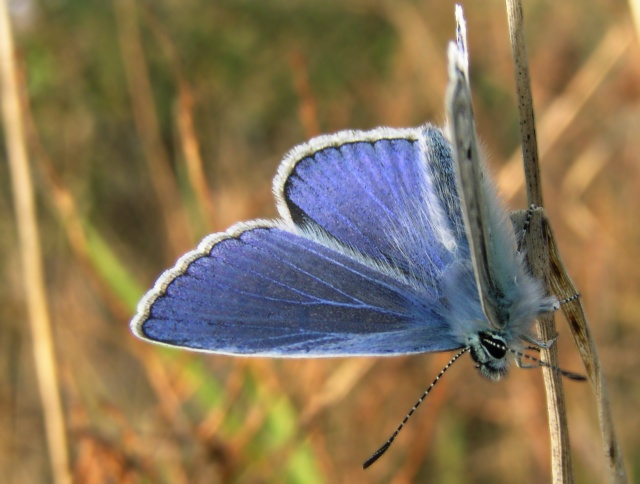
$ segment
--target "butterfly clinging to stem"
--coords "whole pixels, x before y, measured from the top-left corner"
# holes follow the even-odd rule
[[[381,128],[369,131],[346,131],[318,137],[292,149],[281,164],[273,183],[279,219],[242,222],[223,232],[207,236],[196,249],[182,256],[173,268],[164,272],[139,304],[130,327],[136,336],[151,342],[203,352],[230,355],[290,358],[399,355],[454,350],[470,353],[482,375],[496,381],[505,375],[512,357],[519,363],[528,344],[546,346],[530,334],[537,315],[555,310],[559,304],[528,271],[506,210],[501,205],[478,154],[468,79],[468,63],[464,19],[457,8],[458,37],[449,47],[448,129],[442,130],[429,124],[409,129]],[[366,464],[375,461],[394,440],[396,433]],[[581,376],[563,371],[565,375],[579,380]]]

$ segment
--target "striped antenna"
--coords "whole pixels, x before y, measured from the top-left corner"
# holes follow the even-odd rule
[[[445,372],[452,366],[454,362],[470,349],[469,347],[465,347],[450,360],[445,366],[418,400],[413,407],[408,413],[403,420],[390,437],[372,456],[364,462],[363,469],[366,469],[379,459],[388,449],[391,445],[412,415],[424,400]]]

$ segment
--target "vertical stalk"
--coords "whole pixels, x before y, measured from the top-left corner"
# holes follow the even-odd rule
[[[45,428],[53,479],[58,484],[71,483],[68,448],[63,409],[58,386],[57,369],[51,325],[47,301],[34,195],[31,179],[18,80],[14,58],[14,48],[8,8],[8,0],[0,1],[0,85],[2,100],[2,113],[13,194],[22,265],[24,287],[30,324],[37,382],[44,415]]]
[[[519,0],[507,0],[506,3],[516,83],[516,88],[520,118],[520,127],[524,168],[527,192],[528,203],[542,208],[543,204],[534,115],[524,34],[522,5]],[[573,475],[565,403],[561,377],[558,372],[548,368],[543,368],[551,444],[552,470],[552,482],[573,482]],[[540,211],[536,211],[532,220],[529,233],[525,245],[527,252],[527,258],[533,275],[544,283],[549,292],[550,286],[550,273],[549,244],[544,227],[545,221]],[[553,339],[556,334],[553,314],[539,318],[538,330],[540,339],[544,341]],[[551,348],[542,350],[544,358],[553,366],[557,366],[557,349],[554,344]]]

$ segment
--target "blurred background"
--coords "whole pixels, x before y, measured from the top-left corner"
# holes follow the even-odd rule
[[[288,361],[211,356],[168,350],[135,340],[127,327],[137,302],[159,274],[206,235],[245,219],[276,216],[270,183],[282,156],[292,147],[317,134],[340,130],[443,122],[447,42],[454,37],[454,2],[436,0],[268,1],[219,0],[143,1],[18,0],[10,2],[34,183],[58,373],[55,385],[61,394],[73,477],[78,482],[264,483],[279,482],[549,482],[550,476],[549,438],[541,372],[513,369],[505,380],[495,384],[481,377],[467,356],[451,369],[382,459],[365,472],[360,464],[384,442],[451,355],[441,354],[395,358]],[[640,477],[640,350],[640,229],[637,212],[640,202],[640,53],[629,7],[625,1],[531,0],[525,4],[525,22],[541,153],[545,203],[562,255],[583,296],[603,364],[630,480]],[[52,480],[26,307],[15,214],[7,162],[0,169],[0,469],[3,483],[48,482]],[[516,101],[504,2],[463,0],[469,33],[472,89],[479,133],[502,194],[512,209],[524,207]],[[602,483],[606,473],[591,386],[565,381],[576,482]],[[583,369],[566,323],[558,317],[560,360],[564,369]]]

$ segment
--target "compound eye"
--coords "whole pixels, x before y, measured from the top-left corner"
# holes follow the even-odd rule
[[[500,337],[487,333],[483,332],[479,334],[481,344],[486,350],[489,354],[489,355],[498,360],[502,359],[506,356],[507,348],[504,340]]]

